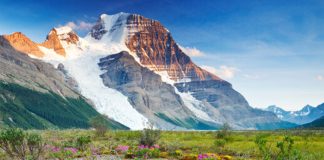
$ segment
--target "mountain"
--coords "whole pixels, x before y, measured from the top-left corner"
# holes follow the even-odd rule
[[[319,118],[318,118],[315,120],[309,123],[304,124],[299,127],[304,128],[324,128],[324,115],[323,115]],[[322,111],[324,111],[324,103],[323,103],[318,106],[316,108]]]
[[[60,73],[60,81],[49,80],[48,84],[43,84],[52,92],[63,98],[70,97],[80,97],[85,103],[94,107],[98,113],[107,115],[112,119],[132,129],[143,129],[149,122],[157,128],[170,130],[177,129],[217,129],[225,122],[235,129],[271,129],[293,127],[294,124],[282,121],[270,112],[252,108],[241,94],[233,89],[230,83],[206,71],[195,64],[180,48],[173,38],[170,32],[159,22],[136,14],[119,13],[114,15],[102,14],[89,33],[84,38],[80,37],[69,27],[52,28],[44,43],[36,44],[24,36],[15,40],[7,38],[9,45],[29,59],[50,66],[50,70],[46,70],[44,74]],[[20,80],[28,82],[28,78],[20,77]],[[6,74],[13,72],[9,67]],[[54,88],[58,86],[66,86],[59,89]],[[28,77],[28,69],[24,68]],[[14,75],[12,77],[18,77],[21,75]],[[38,81],[42,79],[33,77]],[[27,86],[22,82],[21,86]],[[32,87],[37,86],[33,83]]]
[[[300,126],[300,128],[324,128],[324,116],[321,117],[311,122]]]
[[[5,36],[0,36],[0,121],[0,125],[15,126],[17,127],[42,129],[51,128],[90,128],[88,123],[89,119],[100,114],[91,106],[88,100],[78,93],[72,86],[73,80],[58,69],[55,69],[52,65],[30,57],[26,55],[27,53],[33,56],[43,56],[44,54],[38,48],[37,44],[33,42],[21,33],[18,32],[11,35]],[[115,128],[126,129],[126,127],[110,119],[111,128]]]
[[[265,109],[267,111],[269,111],[275,113],[277,116],[279,118],[284,121],[285,121],[298,124],[304,124],[309,123],[321,117],[322,116],[324,116],[324,104],[318,105],[320,106],[315,107],[308,105],[307,105],[300,110],[298,111],[286,111],[276,106],[270,106]]]

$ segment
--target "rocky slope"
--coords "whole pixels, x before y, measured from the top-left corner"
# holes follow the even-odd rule
[[[195,117],[194,113],[187,108],[179,95],[175,91],[173,86],[162,81],[159,75],[137,63],[133,57],[126,52],[120,52],[120,53],[108,56],[101,59],[99,65],[101,70],[105,71],[101,76],[105,85],[109,87],[114,88],[121,92],[128,97],[130,102],[134,107],[137,110],[151,121],[157,128],[172,129],[185,129],[183,128],[192,129],[216,129],[216,126],[209,126],[199,119]]]
[[[7,36],[0,36],[0,125],[5,125],[26,128],[35,128],[39,129],[52,128],[86,128],[90,127],[88,123],[89,119],[100,114],[90,105],[89,101],[82,96],[68,83],[66,74],[56,69],[50,64],[29,57],[25,54],[31,54],[35,56],[35,44],[20,33],[14,33],[13,35]],[[113,128],[121,128],[125,129],[126,127],[112,120],[109,120]],[[9,37],[14,37],[14,39],[10,39]],[[26,53],[21,51],[26,51]]]
[[[275,106],[270,106],[265,109],[267,111],[268,111],[272,112],[276,114],[278,118],[285,121],[295,123],[300,125],[303,124],[309,123],[323,116],[324,116],[324,104],[318,105],[320,106],[315,107],[308,105],[307,105],[300,110],[298,111],[287,111],[282,109],[282,108]]]

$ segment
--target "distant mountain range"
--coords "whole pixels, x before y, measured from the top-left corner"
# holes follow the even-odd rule
[[[277,115],[277,117],[284,121],[285,121],[301,125],[309,123],[315,120],[320,118],[320,117],[324,116],[324,102],[323,104],[316,106],[318,107],[312,107],[314,106],[307,105],[300,110],[298,111],[287,111],[277,106],[276,106],[273,105],[268,107],[264,110],[272,112]]]
[[[324,128],[324,116],[321,117],[311,122],[300,126],[302,128]]]
[[[107,115],[111,124],[118,128],[143,129],[150,123],[156,128],[168,130],[185,129],[196,129],[200,130],[217,129],[226,122],[234,129],[272,129],[293,127],[295,124],[283,121],[274,114],[263,110],[252,108],[241,94],[232,88],[230,83],[196,65],[174,40],[170,32],[160,22],[135,14],[120,13],[113,15],[102,14],[89,33],[84,37],[80,37],[68,26],[51,29],[43,43],[35,43],[22,33],[18,32],[8,35],[0,36],[0,123],[11,126],[42,129],[55,127],[62,128],[89,128],[88,120],[92,117],[101,114]]]

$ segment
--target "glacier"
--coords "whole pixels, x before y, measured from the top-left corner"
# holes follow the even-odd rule
[[[96,40],[88,36],[83,39],[79,37],[79,42],[76,44],[69,44],[62,40],[60,41],[66,52],[66,56],[64,57],[56,53],[53,49],[48,49],[39,45],[40,50],[45,53],[45,56],[41,59],[52,64],[57,67],[59,63],[63,64],[69,75],[75,79],[79,86],[79,90],[83,96],[92,101],[97,111],[102,114],[109,115],[109,117],[125,125],[133,130],[137,130],[146,128],[149,122],[145,117],[141,114],[129,103],[128,98],[118,91],[104,85],[100,76],[102,73],[98,65],[100,58],[123,51],[128,50],[123,40],[125,35],[121,34],[114,34],[112,35],[108,35],[102,40]],[[67,32],[71,32],[73,30],[65,26],[60,28],[55,28],[59,34],[58,37],[63,39],[67,37]],[[107,20],[110,18],[106,18],[106,22],[116,23],[113,20]],[[106,27],[114,27],[110,23],[106,23]],[[113,19],[115,17],[109,17]],[[122,31],[117,33],[123,33]]]

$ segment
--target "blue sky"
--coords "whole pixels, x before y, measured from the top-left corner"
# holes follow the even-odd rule
[[[225,1],[213,0],[162,0],[158,1],[148,0],[88,0],[84,1],[78,0],[41,0],[37,1],[25,0],[18,1],[6,0],[0,0],[0,34],[7,34],[17,31],[21,31],[35,41],[42,42],[51,28],[67,24],[72,22],[80,35],[85,35],[90,25],[94,23],[99,15],[103,13],[112,14],[120,12],[138,13],[150,18],[158,20],[169,29],[177,42],[192,54],[193,60],[199,65],[216,73],[233,84],[233,87],[245,96],[253,107],[264,107],[274,104],[289,110],[296,110],[308,104],[317,105],[324,102],[324,7],[324,1],[300,0],[287,1],[265,0],[245,1],[239,0]]]

